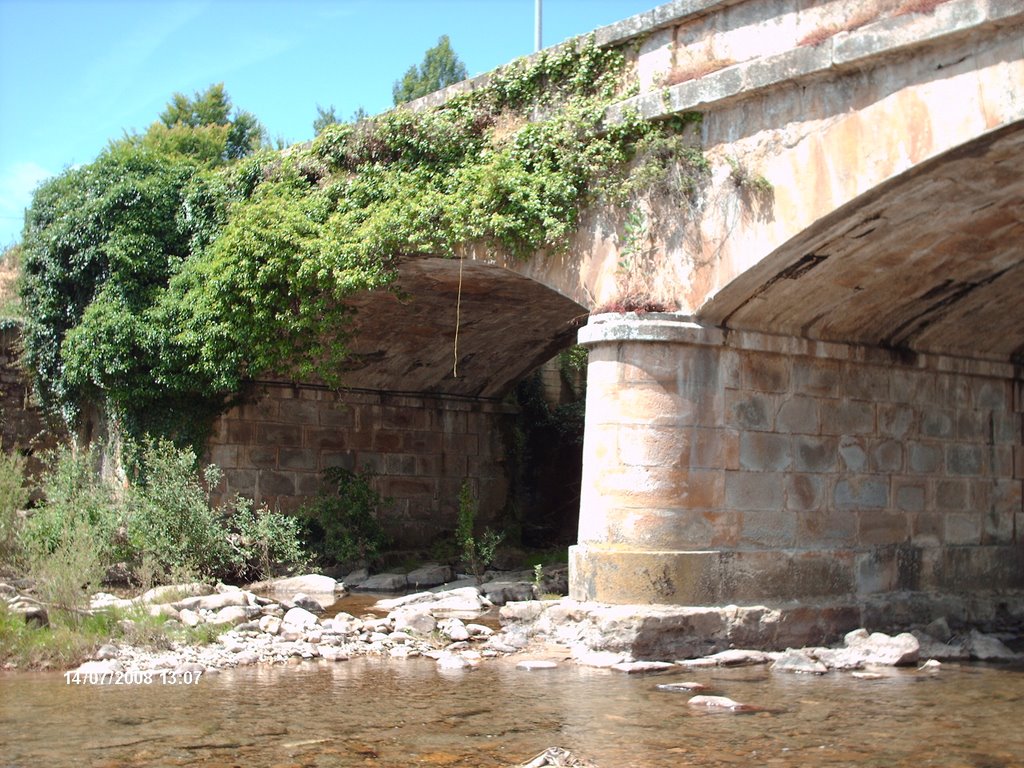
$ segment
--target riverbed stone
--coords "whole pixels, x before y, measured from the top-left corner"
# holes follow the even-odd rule
[[[183,583],[157,586],[150,589],[136,598],[132,602],[147,604],[160,603],[172,603],[176,600],[180,600],[187,597],[204,596],[215,593],[214,586],[201,582]]]
[[[585,648],[573,648],[573,658],[575,662],[583,666],[598,668],[609,668],[626,660],[625,655],[619,652],[603,651],[591,651]]]
[[[235,605],[230,605],[222,608],[212,615],[206,622],[212,625],[229,625],[233,626],[245,622],[250,616],[247,606]]]
[[[534,592],[532,583],[525,581],[493,581],[485,583],[480,586],[480,592],[495,605],[503,605],[509,602],[529,601],[534,599]]]
[[[519,669],[528,671],[552,669],[559,667],[558,663],[552,660],[534,659],[522,660],[516,664],[516,668]]]
[[[408,631],[420,635],[430,635],[438,626],[437,620],[427,611],[414,608],[395,610],[388,617],[393,619],[394,631]]]
[[[302,592],[296,592],[291,598],[287,607],[299,607],[317,615],[322,614],[325,610],[325,605],[314,597]],[[330,594],[330,603],[334,603],[333,594]]]
[[[172,607],[179,611],[184,608],[197,611],[201,610],[216,611],[229,606],[242,606],[254,604],[253,594],[238,590],[185,598],[170,604]]]
[[[1008,661],[1020,659],[1020,655],[1012,651],[996,637],[984,634],[973,628],[967,638],[965,644],[971,658],[983,661]]]
[[[202,618],[197,612],[184,608],[178,612],[178,617],[180,622],[187,627],[193,628],[204,622]]]
[[[870,633],[863,629],[848,632],[843,639],[846,647],[862,655],[865,664],[872,664],[898,666],[912,665],[918,662],[920,655],[920,644],[915,636],[908,632],[890,636],[880,632]]]
[[[628,674],[642,674],[663,673],[675,668],[675,664],[670,662],[654,661],[624,661],[609,667],[614,670]]]
[[[771,664],[771,670],[802,674],[825,674],[828,670],[825,664],[813,658],[803,650],[789,649]]]
[[[288,610],[284,615],[282,619],[282,626],[293,631],[301,631],[316,626],[318,622],[317,616],[305,609],[300,607],[295,607]]]
[[[406,589],[409,585],[405,574],[389,573],[384,573],[371,576],[359,585],[358,590],[363,591],[394,592]]]
[[[684,681],[680,682],[666,683],[656,685],[656,689],[672,692],[676,692],[693,693],[708,690],[708,686],[695,681]]]
[[[148,614],[153,617],[161,617],[178,620],[180,615],[173,605],[169,604],[152,604],[147,607]]]
[[[464,623],[459,618],[451,618],[443,621],[438,624],[438,629],[453,642],[465,641],[469,639],[470,635]]]
[[[432,587],[444,584],[451,581],[454,577],[454,571],[450,566],[446,565],[430,563],[422,566],[410,572],[407,576],[407,583],[409,587],[417,588]]]
[[[344,577],[343,582],[344,586],[350,589],[359,586],[369,578],[369,572],[367,568],[360,568],[350,572]]]
[[[282,624],[282,619],[279,617],[271,615],[264,615],[259,620],[258,624],[260,631],[271,635],[275,635],[280,631]]]
[[[443,670],[459,670],[470,669],[474,666],[471,662],[460,655],[455,653],[441,653],[436,660],[438,669]]]
[[[732,711],[741,711],[754,709],[750,705],[744,704],[724,696],[702,695],[693,696],[688,702],[688,706],[699,707],[710,709],[720,709]]]
[[[292,595],[296,593],[333,595],[341,585],[336,579],[322,574],[306,574],[291,577],[276,579],[252,585],[255,590],[272,593]]]

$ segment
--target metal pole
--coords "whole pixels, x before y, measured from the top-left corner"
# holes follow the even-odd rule
[[[535,30],[534,43],[535,51],[541,50],[542,46],[542,0],[535,0]]]

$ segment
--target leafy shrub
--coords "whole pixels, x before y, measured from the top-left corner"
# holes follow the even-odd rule
[[[196,456],[189,450],[178,450],[167,440],[161,439],[147,443],[143,450],[141,476],[129,490],[126,501],[127,535],[133,561],[145,556],[151,558],[165,579],[173,574],[190,574],[195,577],[206,578],[220,576],[231,571],[234,558],[228,539],[229,532],[221,514],[210,505],[208,495],[196,468]],[[220,481],[219,470],[210,466],[204,475],[207,486],[212,488]]]
[[[298,514],[305,520],[311,547],[325,563],[366,564],[378,558],[388,539],[378,521],[378,513],[385,502],[370,484],[374,474],[367,470],[356,472],[340,467],[326,469],[324,473],[325,486],[315,499],[301,507]]]
[[[18,538],[22,525],[20,516],[29,499],[29,493],[24,483],[24,473],[25,461],[23,457],[16,453],[0,455],[0,564],[10,564],[18,555]]]
[[[89,533],[89,539],[97,548],[96,556],[101,563],[110,564],[124,558],[128,551],[124,528],[125,512],[115,495],[113,487],[101,479],[97,470],[97,456],[93,450],[74,450],[63,448],[51,452],[46,458],[48,469],[40,482],[44,501],[30,513],[22,530],[21,541],[28,557],[34,560],[55,554],[62,546],[66,546],[68,537]]]
[[[235,549],[235,571],[237,577],[247,580],[258,580],[282,573],[300,569],[308,563],[309,557],[302,542],[302,524],[298,518],[274,511],[265,506],[255,507],[251,500],[237,497],[227,520],[232,532],[228,537]]]
[[[479,509],[479,503],[468,479],[462,483],[459,496],[458,521],[456,532],[456,540],[461,548],[462,560],[471,573],[475,576],[478,583],[482,582],[484,570],[494,559],[497,548],[504,539],[504,534],[486,528],[478,538],[474,532],[475,524]]]

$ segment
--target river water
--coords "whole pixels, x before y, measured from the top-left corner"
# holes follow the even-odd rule
[[[705,766],[839,766],[1001,768],[1024,765],[1024,668],[944,664],[938,673],[892,670],[881,680],[859,680],[844,672],[809,678],[752,667],[637,676],[564,664],[553,670],[517,670],[515,658],[488,661],[473,671],[442,672],[431,659],[389,660],[362,658],[349,661],[229,670],[188,685],[68,685],[60,673],[25,673],[0,676],[0,767],[244,766],[248,768],[450,766],[481,768],[519,764],[556,744],[594,762],[599,768]],[[658,682],[701,681],[716,693],[769,710],[747,714],[701,711],[688,705],[690,694],[659,691]]]

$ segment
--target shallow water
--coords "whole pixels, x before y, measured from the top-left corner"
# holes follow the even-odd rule
[[[554,670],[517,671],[514,659],[489,661],[474,671],[440,672],[431,660],[354,659],[348,662],[238,669],[207,676],[194,685],[75,686],[58,673],[16,674],[0,677],[0,761],[2,768],[46,766],[245,766],[254,768],[296,766],[435,766],[484,767],[516,765],[557,744],[591,760],[601,768],[691,766],[937,766],[987,768],[1024,766],[1024,668],[944,665],[937,674],[895,670],[883,680],[858,680],[839,672],[816,678],[771,672],[763,667],[683,672],[639,677],[565,664]],[[701,711],[688,706],[689,694],[660,691],[656,684],[686,679],[711,685],[711,692],[772,710],[750,714]]]

